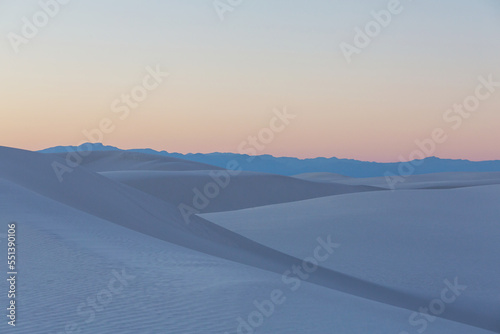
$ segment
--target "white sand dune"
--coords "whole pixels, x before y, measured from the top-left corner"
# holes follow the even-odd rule
[[[245,318],[254,310],[253,301],[269,298],[269,293],[277,288],[286,289],[281,281],[281,274],[303,260],[299,251],[311,233],[324,233],[323,225],[314,223],[321,212],[291,211],[297,216],[303,217],[302,227],[295,230],[296,249],[282,249],[279,243],[269,244],[227,229],[196,216],[190,225],[185,224],[173,199],[164,193],[191,191],[191,187],[207,180],[206,166],[179,161],[156,160],[140,155],[133,158],[100,152],[95,160],[91,158],[59,182],[51,166],[57,156],[0,147],[0,202],[2,220],[6,222],[14,220],[19,223],[19,242],[25,252],[19,266],[24,268],[25,279],[18,289],[35,293],[20,293],[19,302],[25,307],[17,333],[34,333],[42,331],[62,332],[67,321],[86,319],[74,311],[77,306],[106,287],[113,270],[125,268],[138,278],[137,286],[116,297],[104,310],[98,311],[94,320],[84,325],[85,331],[96,333],[237,333],[237,317]],[[335,328],[337,333],[397,333],[408,328],[408,312],[428,303],[428,290],[397,284],[390,279],[390,273],[383,279],[383,270],[373,272],[378,280],[325,263],[308,280],[300,290],[288,296],[288,302],[254,331],[260,333],[326,333]],[[283,203],[313,195],[327,196],[327,189],[337,195],[322,199],[361,197],[367,202],[346,202],[342,212],[354,214],[364,206],[390,192],[348,185],[328,185],[269,175],[246,173],[236,180],[228,198],[241,194],[240,201],[249,200],[243,206],[267,205],[283,196]],[[489,312],[478,313],[470,308],[476,305],[496,306],[489,299],[475,294],[478,300],[454,304],[427,329],[429,333],[484,333],[500,328]],[[267,184],[283,190],[266,199],[259,189]],[[249,209],[256,210],[279,209],[287,205],[302,205],[304,201]],[[270,230],[284,218],[271,215],[267,217]],[[419,209],[408,204],[393,210],[395,214]],[[218,209],[238,209],[238,199],[226,207],[221,199]],[[277,239],[287,227],[274,231]],[[368,248],[365,260],[376,253]],[[286,197],[291,192],[299,192],[299,197]],[[94,171],[114,171],[100,175]],[[322,211],[327,218],[333,212]],[[143,172],[126,172],[137,169]],[[403,248],[404,257],[409,252]]]
[[[460,282],[468,286],[467,291],[453,306],[460,308],[470,317],[477,317],[479,323],[487,323],[486,316],[490,319],[491,328],[499,328],[500,324],[497,313],[500,303],[498,296],[500,268],[493,266],[500,251],[500,231],[498,198],[500,198],[500,185],[441,190],[408,190],[349,194],[230,212],[207,214],[203,217],[262,244],[300,258],[306,257],[312,248],[318,235],[331,235],[333,239],[343,245],[337,254],[334,262],[329,262],[326,267],[375,283],[426,296],[429,300],[438,295],[444,280],[458,277]]]
[[[413,175],[401,177],[396,175],[394,179],[390,179],[390,182],[394,182],[394,188],[399,189],[444,189],[475,186],[495,184],[500,184],[500,172],[451,172],[449,173],[437,173],[431,174]],[[387,189],[391,188],[386,177],[360,178],[350,178],[326,177],[320,178],[316,178],[315,181],[320,182],[332,183],[337,183],[349,185],[361,185],[378,187]],[[400,180],[395,183],[394,180]]]
[[[205,188],[209,184],[217,185],[216,178],[222,184],[227,182],[227,186],[216,186],[219,190],[217,196],[209,200],[207,206],[199,212],[212,212],[232,210],[281,203],[332,195],[357,192],[380,190],[370,186],[355,186],[339,184],[319,184],[284,176],[249,172],[243,172],[229,178],[220,176],[212,171],[199,170],[197,171],[130,171],[108,172],[100,173],[108,178],[135,188],[177,205],[184,203],[193,207],[193,200],[196,194],[194,190],[196,189],[203,193]]]

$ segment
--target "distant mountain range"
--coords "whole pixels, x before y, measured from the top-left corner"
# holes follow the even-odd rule
[[[150,149],[140,149],[124,150],[111,146],[106,146],[100,143],[92,144],[88,143],[80,146],[80,150],[107,151],[112,151],[116,150],[159,155],[178,158],[212,165],[231,169],[240,168],[246,171],[263,172],[284,175],[294,175],[306,173],[324,172],[335,173],[353,177],[372,177],[383,176],[389,173],[394,175],[423,174],[445,172],[491,172],[500,171],[500,161],[478,161],[443,159],[435,157],[429,157],[423,160],[418,160],[408,163],[384,163],[361,161],[350,159],[326,158],[301,159],[289,157],[275,157],[268,155],[251,156],[233,153],[186,154],[172,153]],[[78,147],[72,146],[58,146],[38,151],[42,153],[61,153],[77,151]]]

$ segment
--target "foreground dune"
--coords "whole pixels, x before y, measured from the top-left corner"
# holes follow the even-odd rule
[[[497,297],[499,268],[492,265],[500,252],[498,237],[500,233],[498,198],[500,198],[500,185],[492,185],[444,190],[408,190],[349,194],[230,212],[206,214],[202,217],[276,250],[302,258],[308,256],[318,236],[331,235],[334,240],[342,245],[335,257],[335,261],[326,263],[326,267],[369,281],[426,296],[430,300],[440,292],[443,280],[458,277],[467,287],[467,292],[453,306],[462,308],[469,317],[477,317],[478,323],[485,323],[488,316],[493,328],[500,326],[495,311],[500,303]]]

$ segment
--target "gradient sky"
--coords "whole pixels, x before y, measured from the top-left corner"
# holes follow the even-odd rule
[[[23,16],[30,18],[41,8],[37,0],[0,2],[0,145],[36,150],[58,145],[76,145],[85,139],[81,131],[95,128],[101,119],[108,117],[117,122],[115,130],[104,136],[103,143],[124,148],[151,148],[173,152],[236,152],[242,141],[268,125],[275,108],[286,108],[298,117],[261,152],[278,156],[315,157],[319,156],[378,161],[397,161],[399,156],[407,157],[415,148],[414,140],[428,138],[435,127],[443,127],[449,134],[448,140],[438,146],[435,155],[445,158],[461,158],[475,160],[500,159],[500,89],[454,132],[443,120],[445,110],[474,92],[480,76],[492,74],[500,81],[500,0],[401,0],[404,10],[348,65],[339,47],[340,42],[353,42],[355,26],[362,27],[372,19],[370,11],[386,9],[388,1],[280,0],[247,0],[220,20],[210,0],[90,0],[70,2],[16,54],[7,39],[9,32],[21,33]],[[147,74],[145,67],[158,65],[170,73],[170,77],[122,122],[109,106],[119,96],[130,91]]]

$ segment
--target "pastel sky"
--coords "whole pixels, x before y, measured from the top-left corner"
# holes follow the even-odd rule
[[[446,122],[443,117],[447,110],[475,93],[481,76],[500,82],[500,0],[401,0],[400,11],[379,34],[348,63],[340,48],[342,42],[353,44],[356,27],[364,28],[373,18],[371,12],[387,9],[390,1],[368,0],[244,0],[221,20],[211,0],[98,0],[68,1],[33,37],[18,45],[19,52],[15,52],[11,42],[14,33],[22,37],[23,16],[32,22],[41,9],[40,2],[7,0],[0,3],[0,145],[36,150],[58,145],[77,145],[86,139],[81,131],[95,129],[106,117],[113,122],[114,130],[103,135],[103,143],[124,148],[150,148],[172,152],[236,152],[243,142],[269,125],[275,108],[285,108],[297,117],[259,152],[279,156],[349,158],[374,161],[394,161],[407,158],[416,148],[415,140],[429,139],[434,128],[443,128],[448,138],[436,146],[435,156],[476,160],[500,159],[500,86],[454,129],[455,122]],[[113,102],[142,83],[150,68],[158,65],[170,75],[122,120],[112,109]]]

